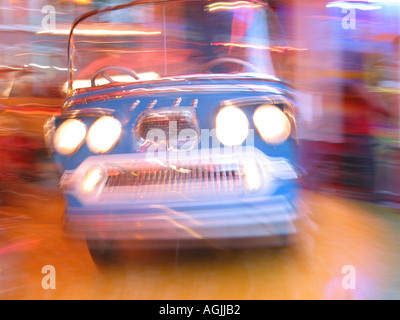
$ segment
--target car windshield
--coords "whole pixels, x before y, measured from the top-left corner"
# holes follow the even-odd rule
[[[70,85],[73,89],[103,85],[115,82],[149,81],[168,77],[197,76],[237,76],[266,77],[277,76],[273,56],[281,51],[282,39],[275,16],[267,4],[256,1],[215,2],[194,0],[145,2],[140,0],[135,4],[118,6],[106,11],[102,10],[94,14],[89,14],[74,26],[70,39]]]

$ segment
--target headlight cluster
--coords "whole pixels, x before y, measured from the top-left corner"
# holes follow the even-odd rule
[[[236,107],[232,106],[227,106],[219,111],[216,118],[216,135],[220,142],[227,146],[233,146],[242,144],[248,135],[249,129],[249,123],[247,117],[242,110]]]
[[[85,139],[90,150],[96,153],[106,153],[113,147],[120,137],[122,130],[121,123],[116,118],[109,116],[103,116],[93,123],[88,132],[87,132],[85,124],[81,121],[77,119],[69,119],[64,121],[57,129],[54,138],[54,147],[59,154],[70,155],[77,151],[83,143]]]
[[[289,120],[285,114],[277,107],[272,105],[263,105],[258,108],[254,113],[253,118],[254,123],[259,133],[264,140],[269,143],[276,144],[280,143],[284,141],[289,137],[291,130],[291,125]]]
[[[256,128],[261,137],[267,142],[273,144],[277,144],[283,142],[289,137],[291,130],[291,125],[289,120],[282,110],[275,106],[271,105],[262,105],[256,109],[253,115],[253,121]],[[221,109],[216,116],[216,135],[221,143],[227,146],[234,146],[241,145],[247,137],[249,132],[249,123],[246,114],[240,109],[234,106],[228,106]]]
[[[95,122],[91,127],[87,135],[87,143],[90,150],[96,153],[105,153],[109,151],[114,145],[118,140],[120,136],[122,131],[122,127],[120,122],[116,119],[110,116],[104,116],[95,121]]]
[[[82,144],[85,138],[86,134],[86,127],[82,121],[75,119],[68,119],[61,124],[56,131],[54,138],[54,146],[57,152],[61,154],[66,155],[74,153]]]

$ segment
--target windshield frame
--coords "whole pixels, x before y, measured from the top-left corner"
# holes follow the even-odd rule
[[[90,11],[75,19],[71,26],[69,34],[67,51],[68,55],[68,72],[69,74],[67,84],[68,84],[67,91],[67,96],[71,95],[73,91],[73,52],[72,47],[74,31],[78,24],[84,20],[98,14],[116,10],[124,9],[125,8],[147,4],[152,4],[159,5],[164,3],[179,2],[198,2],[201,0],[135,0],[125,4],[121,4],[113,6],[109,6],[102,8],[97,9]],[[260,5],[267,8],[268,8],[270,3],[259,0],[247,0],[245,1]],[[270,77],[276,78],[274,75]],[[226,1],[232,1],[228,0]]]

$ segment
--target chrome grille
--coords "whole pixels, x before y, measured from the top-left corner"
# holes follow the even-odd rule
[[[119,194],[130,194],[134,197],[146,198],[150,198],[157,193],[163,193],[167,196],[172,193],[181,193],[186,196],[190,196],[201,197],[201,194],[207,194],[208,198],[212,194],[220,196],[224,194],[230,194],[241,193],[243,187],[242,176],[238,168],[226,165],[214,165],[210,166],[190,166],[178,168],[134,168],[112,168],[108,170],[108,176],[102,191],[102,195]]]
[[[261,196],[272,191],[273,186],[270,181],[276,179],[293,179],[294,176],[284,172],[293,172],[290,165],[284,166],[285,160],[280,158],[271,160],[260,151],[252,147],[229,149],[195,149],[188,152],[169,152],[153,154],[140,153],[103,155],[89,157],[75,170],[71,172],[64,187],[85,205],[91,205],[96,206],[106,204],[122,206],[141,205],[163,206],[176,203],[190,205],[198,201],[211,202],[229,202],[236,197],[244,199],[251,197]],[[90,170],[102,170],[97,180],[89,180],[85,178]],[[89,182],[93,184],[93,189],[89,193],[84,191],[83,184]]]

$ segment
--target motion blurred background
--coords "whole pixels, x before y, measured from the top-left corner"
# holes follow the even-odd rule
[[[396,1],[276,1],[270,1],[282,25],[287,46],[288,67],[282,75],[293,84],[299,93],[301,119],[299,136],[301,143],[301,163],[307,173],[306,186],[312,188],[320,186],[346,190],[360,197],[382,201],[399,201],[398,162],[399,132],[399,35],[400,3]],[[67,42],[70,25],[74,19],[87,11],[109,5],[114,5],[125,1],[43,1],[2,1],[0,17],[0,67],[1,139],[2,179],[37,179],[48,170],[30,167],[47,158],[43,143],[42,127],[44,119],[54,112],[59,112],[65,96],[67,76]],[[12,152],[13,147],[19,150]]]
[[[176,284],[175,273],[162,276],[163,269],[158,262],[139,270],[156,276],[141,285],[149,294],[131,293],[126,285],[115,290],[117,285],[137,278],[128,271],[115,271],[105,280],[92,277],[95,271],[85,248],[73,249],[63,242],[62,231],[58,226],[62,216],[63,204],[56,175],[44,144],[43,125],[51,115],[59,113],[66,93],[67,69],[67,40],[71,22],[86,11],[130,1],[106,1],[0,0],[0,298],[185,298],[399,298],[397,272],[400,256],[396,250],[400,236],[399,206],[400,202],[400,62],[400,1],[269,0],[279,19],[284,31],[288,60],[284,75],[298,91],[299,108],[299,162],[304,175],[302,181],[302,199],[314,218],[315,239],[312,246],[313,256],[293,258],[293,252],[240,256],[230,268],[226,264],[231,258],[209,264],[212,277],[218,276],[216,293],[208,297],[206,288],[192,292]],[[82,283],[77,291],[60,289],[48,294],[36,283],[41,276],[39,266],[47,263],[61,265],[77,277],[73,281]],[[340,263],[358,265],[366,286],[355,293],[336,293],[336,276],[340,277]],[[239,276],[233,291],[227,279],[242,274],[243,265],[248,270],[258,270],[260,279],[265,278],[266,287],[259,287],[248,277]],[[196,268],[190,267],[199,260],[190,259],[181,266],[190,282]],[[89,274],[90,282],[85,283],[77,274],[89,265],[84,278]],[[277,274],[276,281],[264,272],[268,268]],[[315,271],[326,268],[332,271],[320,275]],[[60,247],[66,255],[62,258],[56,256]],[[157,292],[154,278],[163,283]],[[93,289],[110,287],[115,288],[106,292]],[[279,286],[283,289],[277,294],[273,286]]]

